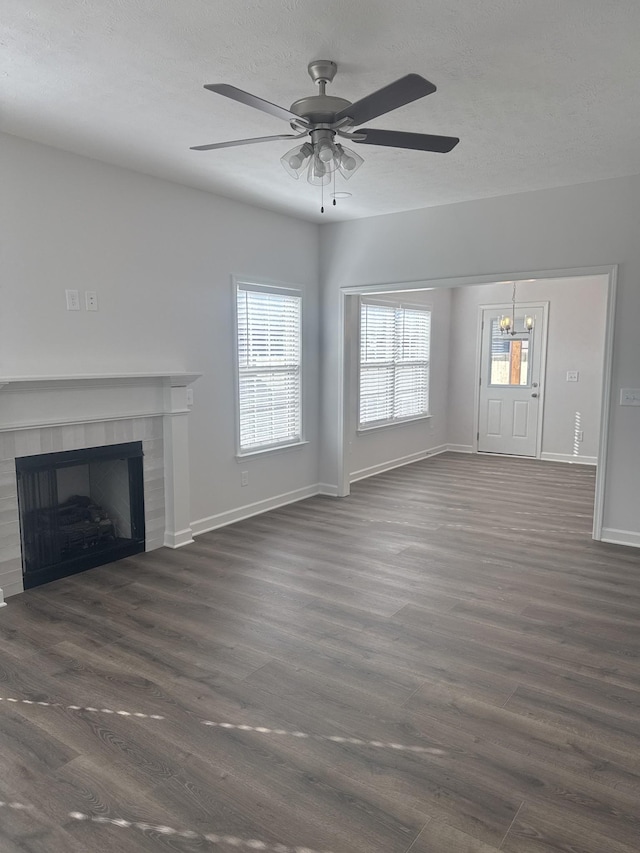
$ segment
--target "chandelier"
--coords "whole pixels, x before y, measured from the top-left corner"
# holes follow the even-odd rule
[[[333,205],[336,205],[335,179],[337,173],[347,180],[360,168],[364,161],[355,151],[334,141],[335,132],[328,128],[317,128],[310,132],[310,140],[289,150],[281,159],[281,163],[289,175],[297,181],[306,170],[307,180],[311,185],[323,187],[333,184]],[[322,201],[321,212],[324,212],[324,193],[322,190]]]
[[[530,334],[534,326],[534,318],[531,316],[524,316],[523,328],[519,333],[516,329],[516,288],[517,284],[514,280],[513,284],[512,301],[512,311],[511,316],[506,315],[502,315],[499,322],[499,326],[501,334],[508,334],[512,336],[523,333]]]

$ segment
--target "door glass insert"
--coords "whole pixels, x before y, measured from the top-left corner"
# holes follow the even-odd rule
[[[529,386],[529,372],[531,348],[531,342],[529,336],[524,331],[524,318],[516,318],[516,336],[501,334],[498,317],[491,320],[490,378],[490,385],[507,386]]]

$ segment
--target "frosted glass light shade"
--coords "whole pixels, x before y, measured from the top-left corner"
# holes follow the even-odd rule
[[[281,158],[281,162],[288,174],[295,179],[298,180],[305,168],[309,159],[313,153],[313,146],[308,142],[305,143],[290,150]]]
[[[308,182],[312,185],[319,186],[328,185],[331,180],[331,164],[321,160],[315,153],[309,164],[307,178]]]
[[[360,167],[364,162],[363,158],[354,151],[339,144],[335,146],[337,152],[336,163],[338,169],[344,178],[348,180]]]

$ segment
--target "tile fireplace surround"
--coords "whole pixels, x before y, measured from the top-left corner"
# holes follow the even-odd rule
[[[142,440],[144,457],[143,463],[146,541],[146,551],[166,545],[175,548],[193,541],[190,523],[188,422],[187,389],[201,374],[174,373],[0,378],[0,607],[6,597],[23,591],[22,569],[15,458],[38,454],[95,447]]]

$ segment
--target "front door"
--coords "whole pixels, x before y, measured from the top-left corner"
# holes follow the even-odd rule
[[[538,456],[538,433],[542,402],[541,371],[545,344],[546,320],[546,305],[531,306],[519,307],[515,319],[515,335],[500,332],[500,320],[504,313],[512,314],[505,306],[495,306],[483,310],[478,428],[478,451],[534,457]],[[534,325],[530,333],[525,331],[525,316],[533,317]]]

